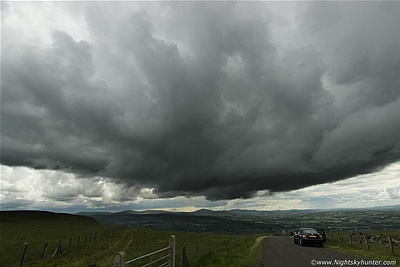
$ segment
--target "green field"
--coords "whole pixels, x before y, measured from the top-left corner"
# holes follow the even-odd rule
[[[327,241],[325,246],[328,248],[337,250],[346,253],[370,259],[379,260],[395,260],[400,264],[400,248],[399,244],[400,236],[400,231],[369,231],[355,232],[344,231],[340,232],[332,232],[334,233],[327,232],[326,237]],[[392,252],[388,243],[388,236],[392,237],[394,248],[394,255]],[[367,240],[369,248],[366,246],[364,238],[364,233]],[[350,241],[350,234],[352,237],[352,244]]]
[[[66,214],[41,213],[26,215],[16,214],[7,214],[1,211],[0,222],[0,266],[19,266],[20,259],[24,248],[24,242],[28,242],[28,252],[23,266],[87,266],[94,263],[98,266],[111,266],[114,253],[120,251],[126,251],[128,260],[152,251],[168,246],[168,239],[170,235],[176,235],[176,258],[177,266],[181,266],[181,251],[184,246],[190,266],[227,266],[231,267],[238,266],[246,266],[251,263],[257,262],[261,255],[260,235],[232,235],[208,233],[192,233],[120,227],[116,228],[100,226],[95,220],[86,217]],[[51,257],[61,239],[63,254],[59,256]],[[41,259],[45,243],[49,243],[46,256]],[[68,250],[69,240],[72,239],[71,245]],[[77,243],[78,237],[80,239],[79,248]],[[94,240],[95,233],[99,240]],[[89,242],[91,232],[93,236]]]

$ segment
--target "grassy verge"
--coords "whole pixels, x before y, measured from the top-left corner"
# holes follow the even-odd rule
[[[209,233],[193,233],[144,229],[120,228],[105,228],[92,221],[80,221],[75,218],[64,218],[53,220],[33,220],[29,219],[9,221],[5,220],[0,221],[0,266],[18,266],[25,242],[29,243],[28,251],[24,266],[67,266],[71,267],[78,266],[86,266],[95,262],[96,266],[111,266],[114,253],[120,251],[126,251],[128,260],[167,246],[168,246],[168,239],[171,234],[176,235],[176,257],[177,267],[181,266],[182,249],[184,246],[190,267],[207,267],[225,267],[246,266],[259,260],[261,252],[260,235],[229,235]],[[61,256],[51,257],[60,239],[62,243],[63,252]],[[41,257],[45,243],[49,243],[47,254],[43,260]],[[100,240],[94,238],[94,233],[105,233]],[[71,246],[68,251],[69,238],[72,238]],[[89,242],[89,234],[92,233],[92,237]],[[80,242],[78,247],[78,237]]]
[[[252,236],[247,236],[246,238],[239,240],[240,244],[234,243],[228,247],[217,250],[211,252],[212,257],[203,257],[202,260],[195,262],[195,266],[203,266],[228,267],[241,266],[239,267],[247,266],[258,263],[261,257],[262,250],[261,241],[267,236]]]

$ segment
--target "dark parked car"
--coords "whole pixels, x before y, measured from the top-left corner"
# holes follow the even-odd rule
[[[300,228],[294,232],[294,243],[302,246],[308,244],[312,244],[312,245],[316,244],[321,247],[323,246],[323,242],[324,240],[323,235],[313,228]]]

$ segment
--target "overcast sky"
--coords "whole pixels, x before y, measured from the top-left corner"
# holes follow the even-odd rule
[[[400,29],[400,2],[72,2],[2,2],[1,77],[1,209],[42,209],[75,211],[96,208],[107,210],[157,208],[176,210],[248,208],[263,209],[361,207],[400,204]]]

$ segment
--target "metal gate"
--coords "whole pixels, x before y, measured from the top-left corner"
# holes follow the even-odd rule
[[[112,267],[124,267],[128,264],[136,262],[143,260],[148,259],[148,263],[139,266],[144,267],[175,267],[175,236],[171,235],[169,238],[169,246],[160,249],[149,253],[145,255],[140,256],[130,260],[126,260],[127,257],[125,252],[119,252],[115,254],[113,263]],[[167,255],[159,255],[164,253],[167,252]]]

